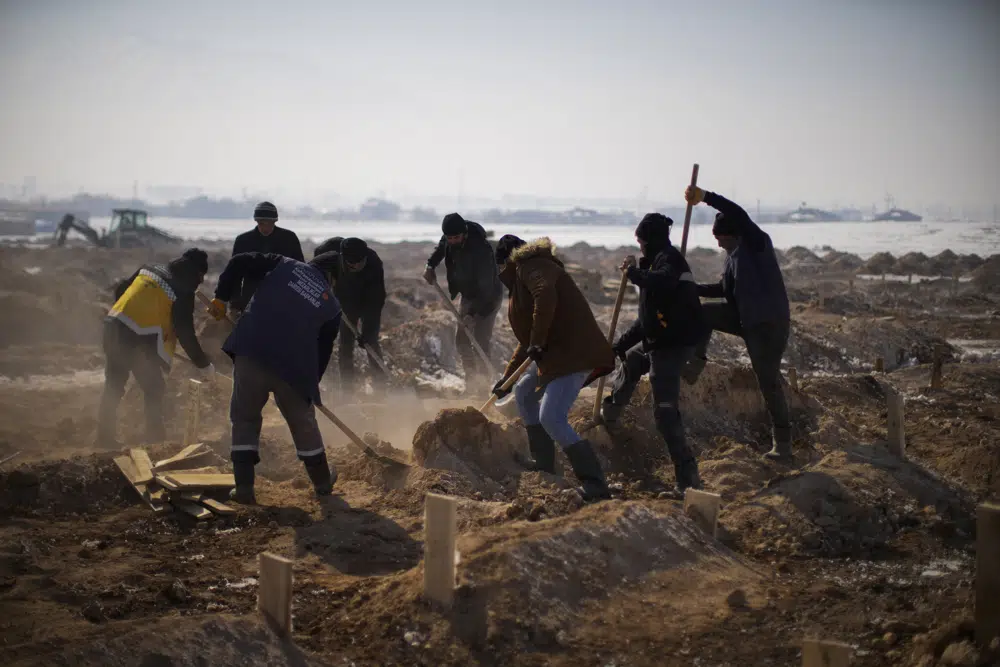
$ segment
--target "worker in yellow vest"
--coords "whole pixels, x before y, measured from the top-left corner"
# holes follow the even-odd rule
[[[166,265],[144,265],[128,279],[121,282],[115,290],[115,302],[104,320],[103,348],[106,356],[105,383],[99,410],[97,444],[109,447],[121,447],[116,438],[117,408],[123,396],[130,373],[134,376],[144,395],[146,424],[146,441],[152,443],[164,440],[163,401],[166,386],[164,374],[170,367],[178,340],[190,359],[199,370],[202,379],[210,379],[215,369],[200,345],[194,330],[193,315],[195,293],[208,271],[207,253],[194,247]]]

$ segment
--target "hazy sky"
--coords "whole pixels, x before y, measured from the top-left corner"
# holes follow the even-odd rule
[[[348,197],[456,194],[462,181],[466,195],[637,196],[647,185],[650,199],[679,202],[693,162],[701,163],[703,185],[745,201],[870,205],[892,192],[900,205],[915,207],[942,200],[957,205],[991,205],[1000,199],[1000,5],[996,0],[907,0],[561,1],[315,0],[0,0],[0,182],[16,184],[33,174],[41,191],[131,191],[132,183],[200,186],[211,192],[230,193],[245,188],[307,194],[329,189]]]

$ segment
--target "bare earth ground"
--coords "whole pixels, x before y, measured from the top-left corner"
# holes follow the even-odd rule
[[[113,281],[166,252],[4,248],[0,258],[0,459],[21,452],[0,468],[0,665],[596,665],[798,665],[802,637],[817,636],[851,643],[857,665],[987,665],[998,659],[996,652],[971,642],[976,502],[1000,496],[1000,307],[997,257],[857,257],[795,248],[781,253],[793,308],[793,332],[785,362],[798,370],[799,390],[786,389],[795,414],[796,462],[789,467],[762,462],[767,420],[740,340],[717,335],[705,375],[681,397],[688,434],[699,450],[705,486],[724,497],[717,541],[701,533],[662,492],[674,477],[652,422],[647,385],[642,386],[621,424],[610,430],[589,420],[594,390],[586,389],[574,411],[579,428],[595,442],[619,491],[615,500],[582,508],[568,478],[519,471],[512,454],[527,448],[519,422],[466,409],[486,400],[485,388],[463,396],[462,370],[454,349],[454,320],[418,276],[429,244],[377,245],[388,267],[391,294],[383,325],[383,345],[396,380],[389,396],[339,394],[335,360],[325,384],[327,403],[358,433],[369,432],[379,448],[421,464],[400,476],[353,453],[332,426],[324,434],[340,475],[335,498],[317,502],[295,456],[287,429],[272,405],[267,406],[257,507],[201,523],[177,513],[153,515],[111,462],[117,452],[94,450],[95,414],[103,377],[99,327]],[[444,612],[422,600],[423,498],[428,490],[459,496],[459,586],[455,608]],[[295,558],[293,640],[281,641],[256,619],[256,556],[265,550]],[[578,246],[561,250],[604,324],[609,323],[622,251]],[[229,391],[221,378],[203,402],[201,437],[227,466]],[[180,449],[188,367],[178,360],[170,375],[169,442],[147,446],[155,461]],[[908,460],[897,460],[884,449],[887,386],[905,394]],[[128,447],[141,443],[141,395],[131,390],[120,412],[119,436]],[[689,257],[700,280],[712,279],[722,265],[715,251],[695,248]],[[199,314],[199,325],[223,372],[229,370],[217,347],[225,331]],[[944,389],[928,389],[933,349],[945,349]],[[514,348],[502,313],[493,352],[498,363]],[[948,276],[931,282],[856,277],[891,273]],[[228,254],[221,245],[210,248],[215,276]],[[630,293],[621,325],[635,317],[635,298]],[[873,374],[874,357],[886,357],[889,373]]]

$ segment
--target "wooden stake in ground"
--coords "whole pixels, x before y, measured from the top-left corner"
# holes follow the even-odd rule
[[[197,438],[200,425],[200,410],[202,382],[194,379],[189,379],[188,392],[187,410],[183,443],[185,447],[192,445]]]
[[[721,503],[721,495],[689,488],[685,490],[683,511],[700,527],[713,538],[717,537],[718,516]]]
[[[930,388],[936,390],[941,389],[943,384],[942,371],[943,373],[943,350],[938,346],[934,349],[932,369],[930,384]]]
[[[259,555],[258,609],[268,622],[272,624],[276,632],[281,635],[291,634],[292,628],[292,600],[293,564],[291,560],[265,552]]]
[[[848,667],[851,659],[851,649],[849,645],[838,642],[807,639],[803,642],[802,659],[802,667]]]
[[[628,285],[628,281],[627,274],[623,271],[609,329],[608,338],[609,344],[613,344],[617,325],[624,298]],[[600,409],[605,382],[607,376],[602,376],[598,381],[592,417],[595,422],[599,420],[600,414]]]
[[[882,357],[876,357],[874,364],[874,371],[878,373],[885,373],[885,368],[884,361]]]
[[[798,386],[797,371],[795,367],[789,367],[787,373],[788,384],[792,391],[798,393]]]
[[[977,507],[977,528],[976,551],[977,556],[976,577],[976,600],[975,607],[976,639],[981,646],[988,646],[995,637],[1000,637],[1000,503],[987,502]]]
[[[689,202],[686,207],[684,225],[682,233],[681,250],[681,254],[686,256],[686,251],[689,232],[690,222],[692,216],[693,206]],[[690,185],[696,188],[699,171],[699,166],[697,163],[693,165]]]
[[[425,514],[424,523],[425,533],[424,556],[424,596],[446,606],[450,607],[453,601],[456,578],[456,553],[455,549],[456,529],[456,498],[428,493],[425,500]]]
[[[886,388],[888,414],[887,419],[888,449],[892,454],[901,458],[905,457],[904,399],[903,395],[891,388]]]

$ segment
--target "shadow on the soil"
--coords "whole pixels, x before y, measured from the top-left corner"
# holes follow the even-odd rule
[[[411,538],[405,530],[396,522],[367,510],[350,507],[341,497],[333,496],[324,501],[323,513],[324,517],[321,521],[296,527],[296,557],[302,557],[310,553],[315,554],[325,563],[346,574],[361,576],[383,575],[410,569],[417,565],[422,555],[422,544]]]

